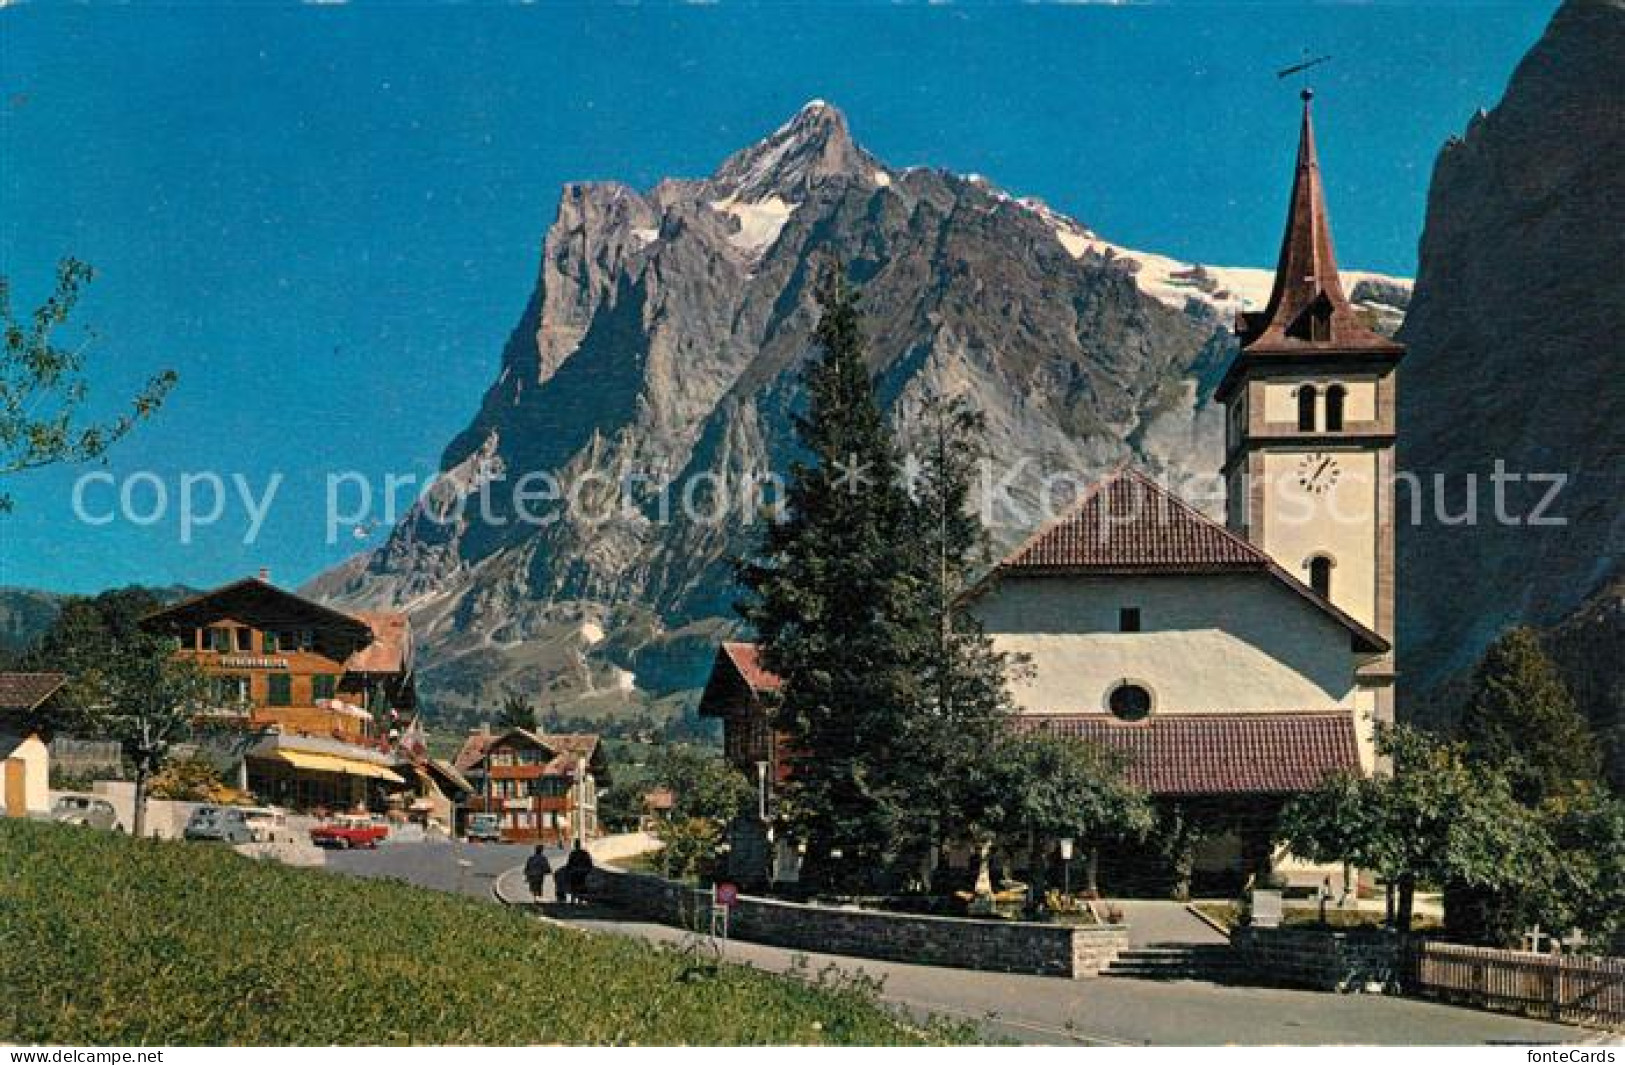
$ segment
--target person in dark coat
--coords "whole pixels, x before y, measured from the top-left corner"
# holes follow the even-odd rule
[[[533,853],[527,860],[524,867],[524,875],[534,901],[538,903],[542,901],[547,878],[553,874],[553,869],[542,845],[536,845]]]
[[[569,881],[569,900],[579,903],[584,903],[583,892],[586,887],[588,877],[594,866],[591,856],[578,838],[567,858],[565,868]]]

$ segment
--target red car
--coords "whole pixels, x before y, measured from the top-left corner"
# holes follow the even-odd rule
[[[310,830],[311,842],[317,846],[344,849],[360,848],[375,849],[381,841],[387,839],[389,832],[388,827],[369,818],[357,816],[341,816]]]

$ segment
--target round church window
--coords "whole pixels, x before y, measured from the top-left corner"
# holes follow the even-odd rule
[[[1143,720],[1149,715],[1152,705],[1151,693],[1143,686],[1131,683],[1123,683],[1111,691],[1108,698],[1108,707],[1111,713],[1121,720],[1135,722]]]

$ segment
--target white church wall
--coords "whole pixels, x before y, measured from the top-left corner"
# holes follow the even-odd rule
[[[1353,707],[1353,662],[1348,631],[1273,578],[1263,574],[1144,577],[1005,577],[976,603],[976,612],[1000,649],[1028,655],[1031,669],[1012,683],[1012,695],[1023,711],[1036,714],[1104,712],[1109,691],[1128,678],[1152,691],[1154,712],[1297,711]],[[1143,631],[1119,633],[1119,609],[1138,607]]]

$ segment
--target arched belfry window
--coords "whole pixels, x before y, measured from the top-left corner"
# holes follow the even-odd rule
[[[1315,429],[1316,406],[1318,393],[1314,385],[1304,384],[1297,391],[1298,431],[1311,432]]]
[[[1331,596],[1331,581],[1334,562],[1330,557],[1323,555],[1317,555],[1310,559],[1308,563],[1310,588],[1319,596],[1329,600]]]
[[[1326,412],[1325,419],[1327,432],[1341,432],[1344,424],[1344,410],[1346,390],[1341,384],[1334,384],[1327,389],[1326,396]]]

